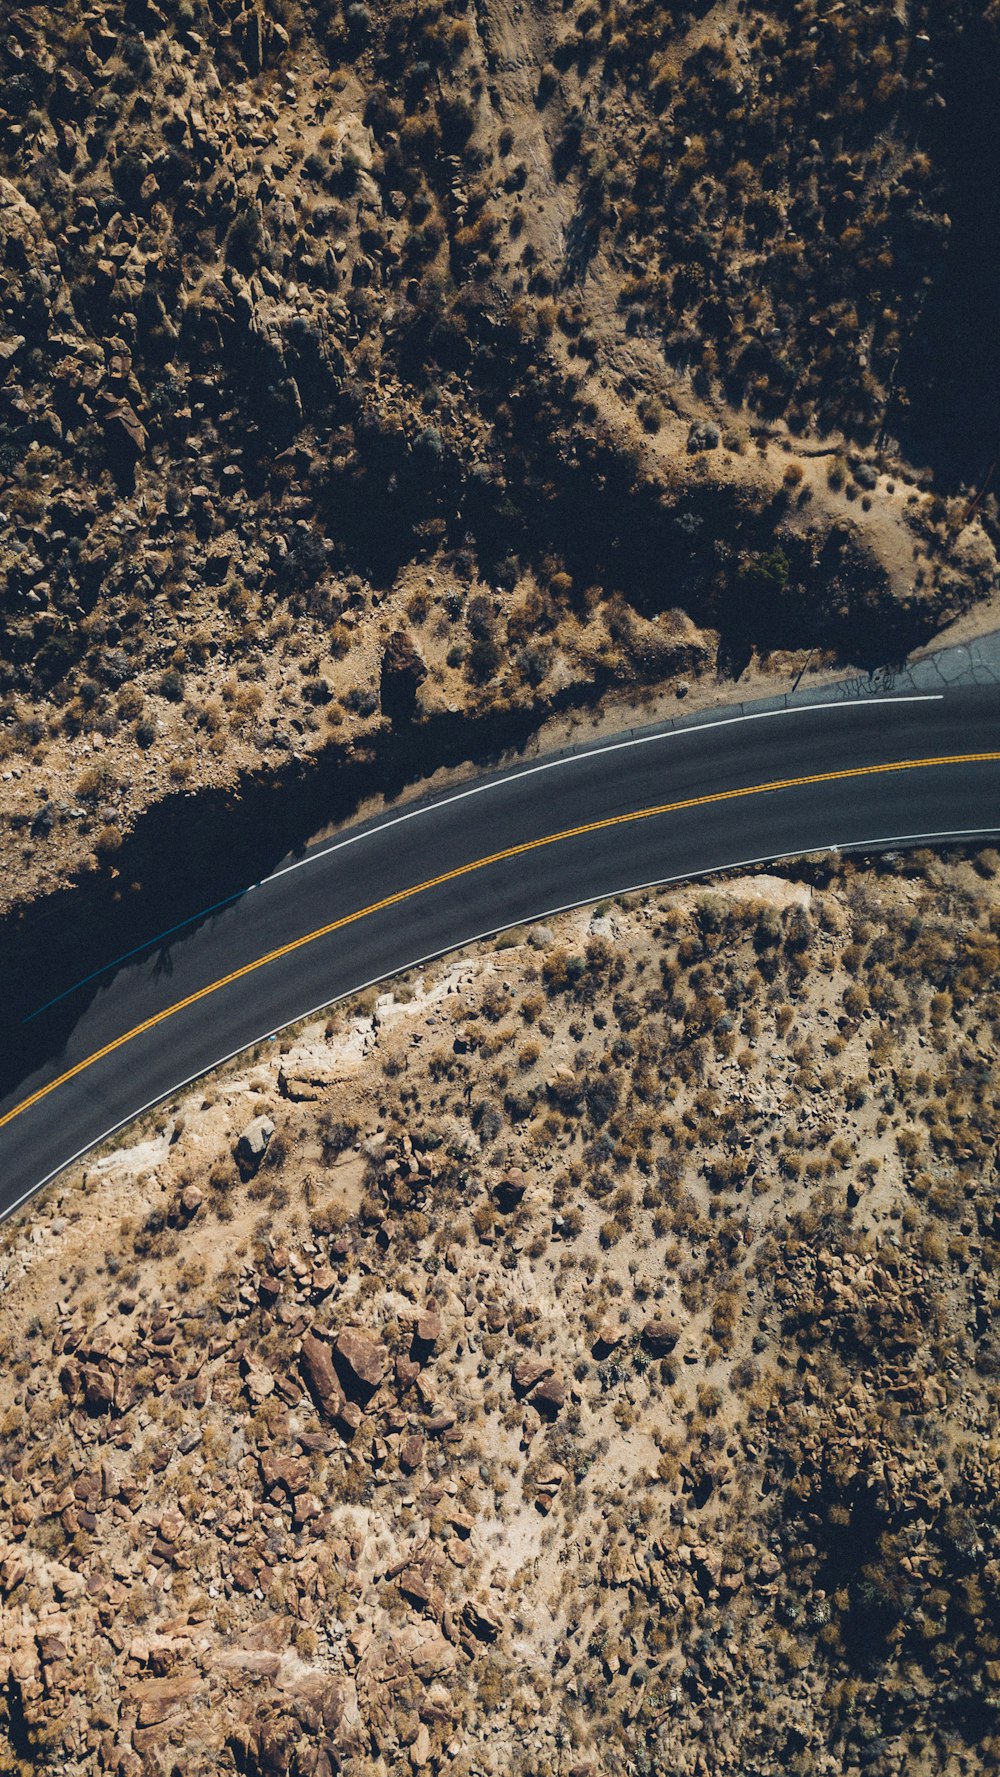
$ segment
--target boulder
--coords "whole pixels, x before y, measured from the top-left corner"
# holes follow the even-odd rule
[[[109,1411],[115,1403],[115,1378],[109,1371],[93,1366],[84,1366],[81,1375],[87,1408],[92,1412],[98,1413]]]
[[[257,1682],[272,1680],[278,1676],[281,1664],[280,1656],[274,1652],[243,1648],[218,1649],[211,1655],[213,1666],[224,1674],[231,1682],[243,1680]]]
[[[344,1394],[334,1364],[330,1345],[310,1333],[302,1338],[300,1353],[300,1366],[308,1388],[319,1410],[325,1418],[332,1420],[337,1418],[344,1406]]]
[[[444,1411],[434,1415],[423,1422],[423,1429],[427,1435],[439,1436],[448,1432],[456,1425],[456,1414],[452,1411]]]
[[[494,1199],[501,1213],[510,1214],[516,1209],[523,1199],[528,1185],[528,1176],[520,1169],[512,1169],[494,1187]]]
[[[116,338],[108,343],[107,375],[109,382],[115,385],[127,386],[132,373],[132,358],[130,350],[121,339]]]
[[[242,1176],[246,1181],[255,1175],[262,1161],[268,1145],[274,1133],[274,1123],[265,1114],[261,1114],[248,1124],[238,1137],[235,1150],[235,1157]]]
[[[435,1351],[442,1337],[443,1325],[440,1314],[433,1310],[425,1310],[418,1318],[414,1331],[415,1344],[428,1352]]]
[[[399,1450],[399,1456],[401,1467],[407,1472],[411,1473],[420,1467],[424,1459],[425,1443],[424,1438],[418,1434],[411,1434],[402,1439]]]
[[[535,1355],[525,1355],[515,1362],[512,1373],[513,1385],[516,1393],[523,1396],[535,1388],[542,1379],[551,1373],[553,1365]]]
[[[335,1342],[335,1351],[339,1360],[338,1367],[348,1392],[364,1400],[379,1387],[385,1375],[389,1361],[389,1352],[370,1332],[362,1328],[345,1328],[339,1333]]]
[[[27,342],[24,335],[10,335],[4,340],[0,341],[0,378],[7,374],[17,355]]]
[[[564,1380],[558,1371],[553,1371],[539,1382],[531,1391],[530,1396],[531,1404],[544,1416],[550,1419],[555,1418],[565,1404],[566,1394],[566,1386]]]
[[[308,1523],[322,1515],[322,1505],[318,1498],[312,1493],[308,1491],[295,1496],[293,1502],[293,1525],[295,1529],[301,1529]]]
[[[355,1401],[347,1401],[341,1408],[337,1416],[337,1422],[342,1431],[347,1438],[353,1437],[360,1427],[363,1417],[361,1406]]]
[[[309,1465],[305,1462],[289,1456],[279,1457],[264,1453],[259,1458],[262,1482],[267,1492],[280,1487],[291,1497],[308,1490],[311,1473]]]
[[[165,1720],[192,1698],[198,1689],[200,1681],[196,1675],[181,1675],[167,1678],[155,1678],[141,1681],[132,1688],[131,1698],[138,1706],[138,1726],[144,1727],[157,1725]]]
[[[642,1336],[645,1347],[653,1356],[660,1357],[665,1356],[672,1352],[677,1345],[681,1330],[677,1322],[660,1319],[651,1319],[645,1323]]]
[[[130,453],[135,457],[143,456],[147,445],[147,432],[128,399],[122,397],[105,400],[103,418],[105,434],[110,447],[117,451]]]
[[[313,1268],[310,1280],[310,1289],[314,1297],[321,1297],[327,1295],[336,1285],[338,1280],[337,1274],[330,1265],[323,1263]]]
[[[465,1604],[462,1614],[464,1624],[478,1640],[489,1643],[495,1642],[501,1632],[502,1621],[498,1614],[487,1604],[471,1600]]]
[[[436,1626],[428,1625],[408,1625],[393,1637],[392,1652],[400,1662],[407,1661],[418,1676],[424,1681],[447,1674],[454,1669],[457,1655],[454,1648]]]
[[[241,1370],[247,1393],[252,1403],[257,1404],[273,1393],[275,1388],[275,1380],[273,1374],[263,1365],[245,1355],[241,1362]]]

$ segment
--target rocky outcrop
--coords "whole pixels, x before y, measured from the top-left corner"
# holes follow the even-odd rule
[[[329,1420],[336,1420],[345,1405],[345,1396],[335,1368],[331,1348],[327,1341],[309,1333],[303,1337],[300,1350],[300,1364],[306,1383],[323,1417]]]
[[[273,1121],[264,1113],[252,1120],[239,1135],[235,1149],[235,1157],[244,1180],[253,1177],[259,1168],[275,1129]]]
[[[561,1373],[550,1363],[536,1356],[524,1356],[515,1362],[512,1372],[512,1380],[515,1393],[519,1398],[524,1398],[545,1418],[554,1418],[564,1406],[566,1398],[566,1385]]]
[[[367,1401],[385,1377],[389,1363],[389,1354],[385,1347],[366,1328],[344,1328],[337,1336],[334,1345],[338,1370],[347,1394],[362,1402]]]
[[[643,1342],[649,1352],[656,1357],[668,1356],[675,1349],[681,1334],[680,1325],[673,1320],[649,1319],[644,1325],[642,1333]]]

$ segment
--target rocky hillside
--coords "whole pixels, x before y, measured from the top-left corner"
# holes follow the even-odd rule
[[[149,803],[209,785],[230,785],[443,713],[547,709],[616,687],[665,687],[789,647],[870,663],[897,657],[995,588],[996,495],[985,482],[995,448],[988,261],[994,145],[978,103],[997,64],[995,20],[976,1],[742,6],[427,0],[329,6],[284,0],[72,0],[5,9],[0,68],[0,850],[5,901],[113,862],[123,834]]]
[[[3,1236],[0,1392],[0,1769],[7,1773],[291,1777],[514,1776],[621,1777],[638,1772],[973,1774],[1000,1764],[1000,1620],[996,1152],[1000,859],[987,852],[943,863],[926,854],[871,870],[840,862],[632,899],[514,935],[266,1046],[69,1174]]]

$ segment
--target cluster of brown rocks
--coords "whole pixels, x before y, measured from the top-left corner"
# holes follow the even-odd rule
[[[242,1771],[260,1777],[397,1777],[406,1770],[466,1777],[608,1777],[638,1769],[900,1774],[915,1742],[940,1745],[956,1777],[991,1768],[1000,1718],[1000,1453],[995,1436],[997,1220],[993,1153],[995,908],[989,857],[949,866],[950,908],[966,928],[948,951],[911,877],[895,888],[954,986],[970,989],[959,1027],[897,1024],[898,1050],[887,1056],[873,1020],[844,1032],[818,1016],[833,1058],[872,1068],[874,1107],[862,1131],[803,1067],[798,1033],[781,1061],[703,1054],[711,1086],[682,1080],[683,1020],[660,1025],[658,970],[643,1033],[622,1056],[619,1102],[649,1104],[648,1060],[675,1069],[672,1137],[642,1150],[632,1199],[587,1140],[587,1165],[517,1129],[489,1148],[463,1140],[458,1113],[417,1114],[414,1094],[451,1077],[454,1106],[513,995],[483,986],[481,1024],[470,1001],[399,1029],[372,1099],[339,1076],[316,1033],[187,1106],[175,1141],[139,1148],[135,1181],[117,1154],[87,1174],[109,1191],[118,1165],[145,1209],[115,1243],[106,1212],[99,1274],[74,1268],[98,1196],[67,1186],[60,1234],[43,1212],[0,1275],[17,1320],[0,1384],[0,1711],[9,1737],[46,1774]],[[549,994],[544,1015],[580,1081],[595,1077],[575,1028],[594,1009],[635,1033],[642,962],[694,940],[695,919],[638,908],[630,932],[637,972],[604,998]],[[770,920],[757,914],[697,950],[701,997],[751,979]],[[797,1019],[843,988],[844,902],[816,892],[817,966],[799,980]],[[808,1100],[788,1149],[773,1147],[768,1104]],[[855,1166],[844,1131],[882,1154],[877,1183]],[[725,1124],[736,1106],[741,1164],[727,1172]],[[771,984],[761,983],[750,1009],[775,1019]],[[876,922],[878,879],[864,879],[865,920]],[[620,1238],[604,1238],[609,1202],[623,1218]],[[537,953],[526,940],[520,962],[537,983]],[[888,921],[871,940],[888,955]]]
[[[448,1680],[502,1633],[503,1618],[481,1582],[473,1501],[480,1477],[474,1465],[453,1476],[465,1436],[461,1408],[445,1376],[453,1330],[435,1301],[394,1316],[392,1340],[338,1306],[354,1266],[353,1239],[333,1235],[291,1247],[273,1243],[264,1261],[238,1270],[216,1307],[174,1302],[146,1312],[134,1293],[120,1293],[111,1315],[90,1327],[76,1315],[65,1316],[53,1339],[57,1391],[50,1394],[41,1365],[25,1392],[28,1411],[47,1397],[90,1462],[66,1477],[22,1461],[12,1463],[3,1490],[5,1540],[0,1568],[0,1618],[9,1687],[34,1745],[56,1735],[65,1753],[129,1777],[173,1743],[210,1757],[224,1728],[236,1755],[261,1773],[300,1772],[322,1777],[353,1751],[401,1744],[414,1770],[433,1769],[456,1716]],[[358,1499],[385,1485],[401,1491],[426,1528],[392,1558],[362,1529],[349,1527],[337,1495]],[[102,1635],[111,1639],[122,1696],[95,1704],[92,1686],[79,1689],[73,1660]],[[178,1614],[144,1630],[134,1604],[140,1574],[158,1597],[188,1600]],[[51,1599],[28,1634],[12,1633],[19,1590],[29,1584]],[[242,1614],[240,1636],[219,1638],[215,1598]],[[336,1665],[308,1666],[317,1637],[328,1640]],[[200,1203],[165,1218],[166,1226],[186,1225]],[[387,1169],[407,1178],[407,1161],[384,1156]],[[385,1590],[399,1601],[387,1614],[375,1606]],[[403,1694],[413,1699],[404,1721],[396,1705]],[[236,1439],[232,1459],[219,1461],[227,1439]]]

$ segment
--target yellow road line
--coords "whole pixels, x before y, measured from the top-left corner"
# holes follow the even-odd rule
[[[244,965],[155,1014],[84,1059],[0,1117],[1,1128],[101,1060],[182,1011],[261,968],[343,928],[428,891],[492,865],[558,843],[625,824],[758,795],[839,781],[927,768],[1000,761],[1000,751],[936,757],[856,767],[779,780],[693,797],[608,817],[520,843],[456,867],[423,882],[401,890],[293,940]]]

